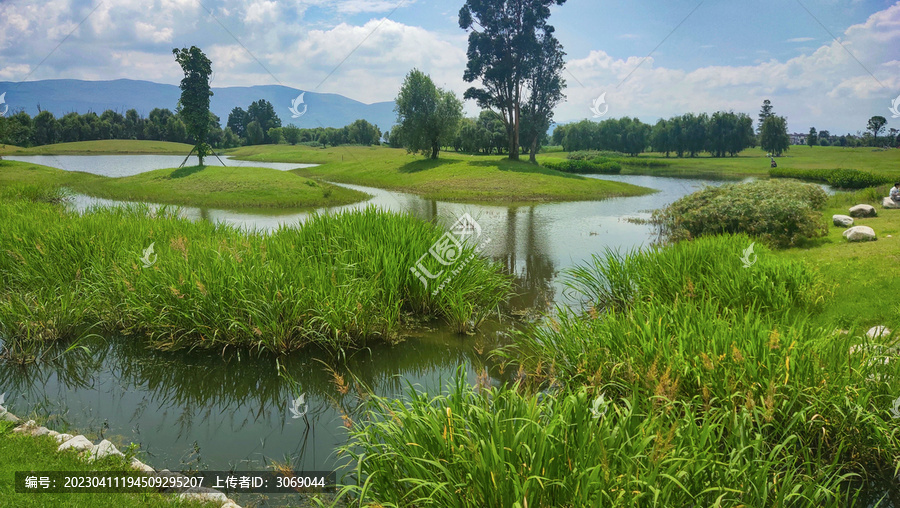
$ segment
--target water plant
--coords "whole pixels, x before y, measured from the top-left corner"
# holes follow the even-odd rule
[[[32,337],[73,338],[81,324],[97,324],[102,330],[149,336],[151,346],[162,349],[244,347],[257,350],[288,351],[313,343],[333,349],[361,346],[372,340],[396,342],[408,317],[441,317],[461,331],[469,331],[508,296],[511,278],[486,259],[475,256],[463,275],[438,294],[429,293],[409,269],[443,232],[440,228],[407,215],[369,209],[330,215],[313,215],[300,227],[284,227],[268,235],[230,227],[181,219],[173,208],[152,210],[145,207],[97,208],[83,214],[69,213],[57,206],[16,199],[0,201],[0,218],[6,226],[0,233],[5,252],[0,257],[0,276],[4,289],[0,295],[0,330],[6,337]],[[151,243],[156,248],[149,258],[143,254]]]

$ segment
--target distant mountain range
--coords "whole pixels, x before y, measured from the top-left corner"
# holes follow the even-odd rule
[[[122,113],[133,108],[145,118],[153,108],[166,108],[174,111],[181,92],[177,86],[146,81],[123,79],[107,81],[92,81],[61,79],[22,82],[18,83],[0,81],[0,94],[6,92],[5,101],[9,108],[9,114],[22,110],[33,116],[41,110],[50,111],[58,118],[69,112],[85,113],[92,111],[99,114],[109,108]],[[245,109],[254,101],[264,99],[272,103],[283,125],[293,124],[299,127],[341,127],[359,119],[364,119],[386,131],[395,123],[394,101],[367,104],[336,94],[305,92],[295,110],[303,115],[292,119],[291,105],[303,91],[285,86],[264,85],[245,87],[213,87],[210,108],[220,119],[223,128],[227,122],[228,115],[235,106]]]

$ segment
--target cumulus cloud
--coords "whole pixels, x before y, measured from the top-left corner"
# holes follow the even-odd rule
[[[777,113],[788,117],[790,129],[805,130],[811,125],[819,125],[824,128],[852,130],[863,129],[868,118],[880,112],[879,106],[900,93],[900,62],[891,57],[900,43],[900,2],[872,15],[864,23],[848,27],[839,41],[831,41],[812,52],[783,61],[769,60],[746,66],[709,66],[686,71],[656,67],[652,57],[644,61],[639,58],[616,59],[602,51],[592,51],[587,57],[569,61],[567,67],[570,74],[567,102],[556,111],[556,121],[565,122],[591,117],[590,106],[595,97],[606,91],[610,116],[636,116],[645,121],[691,112],[710,112],[730,109],[755,115],[764,99],[772,99]]]

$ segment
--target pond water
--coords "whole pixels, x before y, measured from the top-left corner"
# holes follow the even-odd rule
[[[186,156],[172,155],[104,155],[100,156],[84,155],[36,155],[34,156],[4,156],[5,159],[42,165],[70,171],[85,172],[110,177],[126,177],[157,169],[172,168],[178,168],[185,160]],[[315,166],[315,164],[307,164],[256,162],[237,160],[226,156],[214,157],[206,157],[206,165],[217,165],[221,163],[227,166],[262,167],[286,171],[292,169]],[[196,156],[190,156],[184,166],[194,166],[200,163]]]
[[[397,347],[379,346],[355,353],[337,372],[349,385],[349,391],[340,389],[326,358],[310,350],[278,360],[288,374],[300,383],[310,405],[307,418],[292,419],[288,409],[293,387],[277,374],[276,359],[234,354],[225,357],[211,353],[151,353],[134,341],[113,337],[90,344],[90,352],[77,351],[63,355],[57,360],[23,368],[0,363],[0,387],[12,412],[25,416],[51,417],[48,426],[57,430],[66,428],[107,438],[118,444],[136,442],[149,456],[146,462],[159,469],[262,469],[272,460],[290,464],[297,470],[331,470],[342,463],[333,450],[346,441],[343,414],[352,418],[362,402],[353,379],[370,386],[377,395],[400,396],[412,385],[432,393],[442,391],[460,370],[472,383],[485,368],[495,384],[513,376],[486,358],[491,350],[509,340],[509,330],[519,325],[508,321],[487,323],[473,336],[458,336],[436,323],[433,329],[418,331]],[[651,212],[707,185],[723,183],[711,180],[618,175],[595,177],[626,182],[659,190],[651,195],[597,201],[545,204],[517,207],[469,205],[424,199],[410,194],[349,185],[374,196],[366,202],[319,211],[334,212],[369,206],[408,213],[449,226],[463,213],[469,213],[481,226],[483,236],[492,239],[484,252],[515,275],[518,295],[511,300],[512,309],[520,313],[550,312],[557,305],[574,304],[563,289],[560,273],[608,249],[635,249],[647,246],[654,240],[651,227],[628,220],[649,218]],[[216,221],[262,231],[301,224],[309,214],[257,215],[210,209],[184,208],[181,213],[192,219]],[[70,206],[78,210],[112,202],[77,195]],[[104,155],[93,167],[109,167]]]

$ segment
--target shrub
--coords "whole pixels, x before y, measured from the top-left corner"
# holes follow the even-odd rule
[[[853,169],[800,169],[774,168],[769,171],[769,175],[774,178],[793,178],[802,180],[823,182],[837,188],[846,189],[859,189],[877,186],[897,181],[893,178]]]
[[[571,173],[602,174],[620,174],[622,165],[615,161],[603,159],[594,159],[592,160],[566,160],[552,161],[548,160],[541,163],[543,167],[559,171]]]
[[[573,160],[589,160],[599,158],[620,158],[625,157],[626,154],[620,152],[612,151],[582,150],[580,151],[576,151],[570,152],[567,156],[568,159]]]
[[[706,188],[676,201],[664,209],[654,212],[653,219],[662,238],[673,241],[711,234],[732,233],[745,233],[778,247],[793,245],[804,239],[824,236],[827,232],[827,227],[822,218],[821,210],[827,201],[827,194],[817,185],[798,182],[768,180]]]

